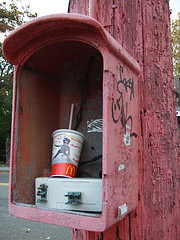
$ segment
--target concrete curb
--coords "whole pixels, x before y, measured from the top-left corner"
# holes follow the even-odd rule
[[[3,166],[0,167],[0,172],[9,172],[9,167]]]

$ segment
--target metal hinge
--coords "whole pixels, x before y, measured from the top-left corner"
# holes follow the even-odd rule
[[[47,190],[48,186],[45,184],[41,184],[37,189],[38,189],[37,194],[37,195],[41,197],[41,198],[36,201],[38,202],[42,202],[40,203],[45,202],[47,202]]]
[[[78,205],[82,203],[81,200],[81,192],[69,192],[65,195],[63,196],[68,197],[68,202],[65,203],[67,204]]]

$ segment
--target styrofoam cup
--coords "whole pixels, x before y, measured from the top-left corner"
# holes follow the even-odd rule
[[[85,138],[83,134],[79,132],[74,130],[64,129],[61,129],[54,131],[52,135],[53,139],[52,158],[51,175],[53,177],[57,176],[60,177],[75,177],[77,169],[81,154],[82,147],[85,140]]]

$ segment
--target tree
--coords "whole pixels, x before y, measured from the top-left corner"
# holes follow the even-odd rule
[[[18,6],[19,4],[18,0],[11,0],[11,4],[7,4],[6,2],[0,3],[0,32],[2,37],[0,40],[0,152],[4,153],[5,151],[5,141],[10,138],[11,120],[11,114],[12,96],[13,74],[13,67],[12,65],[8,63],[3,54],[2,49],[2,42],[1,42],[6,35],[17,27],[21,25],[27,21],[28,20],[37,17],[37,14],[31,14],[29,11],[30,6],[20,7]]]
[[[180,74],[180,11],[178,14],[178,19],[172,21],[172,40],[173,56],[173,66],[174,74],[175,76],[179,76]]]

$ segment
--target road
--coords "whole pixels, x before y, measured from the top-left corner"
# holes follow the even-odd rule
[[[8,185],[9,179],[8,172],[3,172],[5,173],[0,172],[0,240],[48,240],[46,239],[53,240],[70,240],[71,238],[71,229],[52,225],[22,219],[11,216],[8,212],[8,190],[9,186]]]

